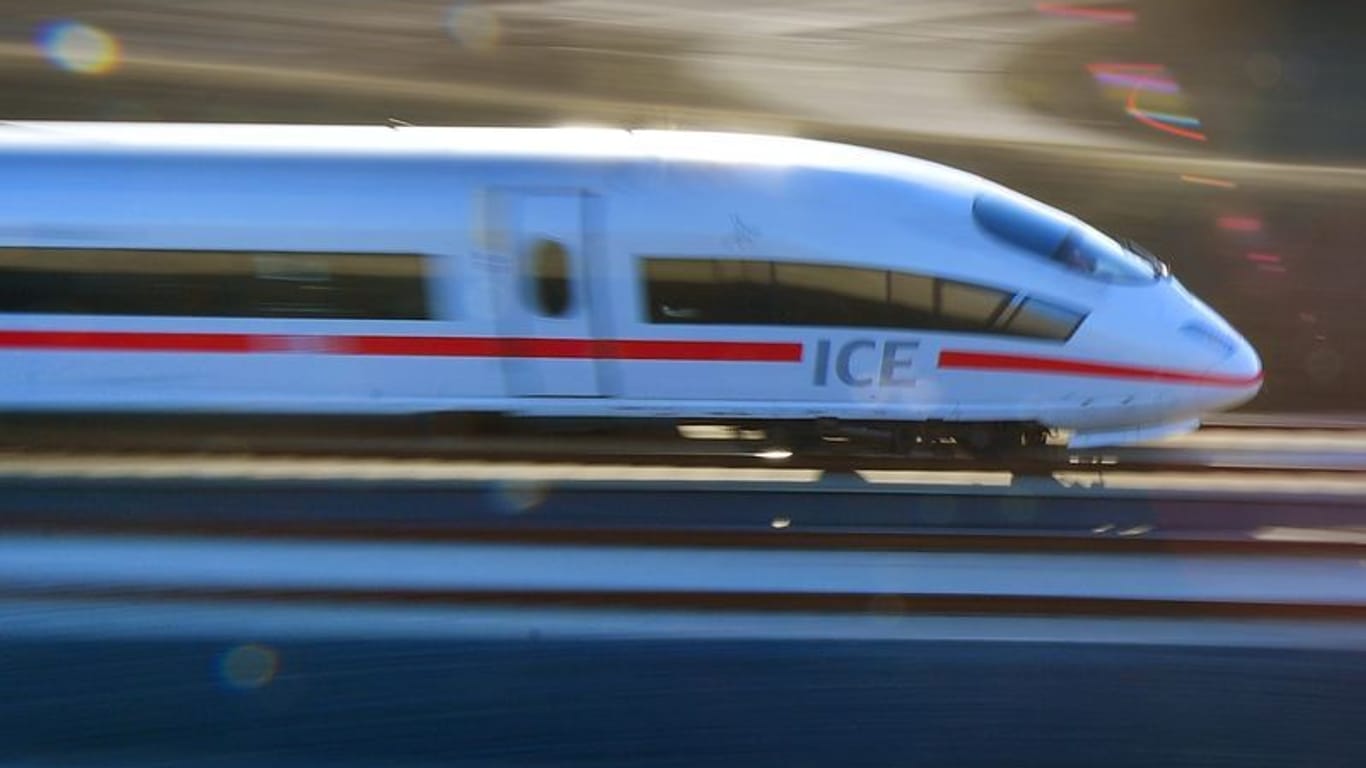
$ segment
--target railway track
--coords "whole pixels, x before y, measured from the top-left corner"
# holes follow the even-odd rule
[[[1235,412],[1216,413],[1202,418],[1202,424],[1209,428],[1243,430],[1296,429],[1332,431],[1358,431],[1366,430],[1366,415],[1346,412],[1332,413],[1297,414],[1259,413]]]
[[[1361,552],[1366,548],[1366,479],[1322,472],[1311,476],[1078,472],[1026,478],[999,472],[868,471],[836,473],[797,469],[737,469],[395,460],[171,457],[88,457],[0,459],[0,534],[199,535],[329,539],[609,545],[647,548],[689,546],[717,549],[978,550],[1147,552],[1180,550],[1198,553]]]
[[[700,438],[685,438],[671,427],[615,432],[509,429],[487,434],[451,432],[438,423],[419,420],[335,419],[329,420],[120,417],[68,418],[11,418],[0,424],[0,471],[44,459],[71,462],[89,456],[92,463],[109,457],[216,456],[305,459],[419,459],[465,461],[708,468],[786,468],[835,472],[874,471],[1005,471],[1027,476],[1069,471],[1357,473],[1366,470],[1366,428],[1354,429],[1343,419],[1312,421],[1310,428],[1255,426],[1259,424],[1288,424],[1283,417],[1262,417],[1219,422],[1194,434],[1145,445],[1086,450],[1048,446],[999,457],[975,457],[950,449],[927,449],[900,457],[866,444],[830,442],[793,448],[757,433],[702,428]]]
[[[940,456],[887,457],[850,445],[829,444],[822,452],[789,454],[763,439],[681,439],[662,430],[614,436],[518,432],[461,437],[387,421],[292,423],[247,421],[230,429],[197,421],[101,420],[91,423],[31,420],[0,432],[0,532],[52,531],[161,535],[196,534],[448,539],[469,541],[649,546],[768,547],[879,549],[994,549],[1024,546],[1034,551],[1185,546],[1208,551],[1360,551],[1366,535],[1366,434],[1343,430],[1210,429],[1162,444],[1094,452],[1069,452],[1056,447],[1007,460]]]
[[[782,711],[784,728],[816,733],[834,711],[855,712],[860,735],[895,711],[894,735],[921,715],[891,708],[925,700],[925,681],[947,681],[980,692],[980,681],[1046,679],[1028,698],[1079,702],[1056,717],[1070,729],[1113,689],[1172,691],[1157,711],[1192,705],[1227,718],[1228,707],[1258,696],[1276,704],[1249,731],[1311,729],[1331,715],[1351,722],[1366,643],[1366,477],[1346,470],[1288,471],[1327,455],[1352,456],[1359,438],[1350,432],[1210,430],[1146,457],[1141,453],[1034,457],[1036,472],[948,458],[917,468],[832,446],[833,457],[772,455],[763,440],[691,440],[637,434],[629,443],[583,434],[568,463],[563,437],[528,435],[458,438],[441,435],[320,432],[293,435],[183,433],[180,446],[153,431],[98,433],[0,453],[0,639],[10,722],[26,723],[9,741],[37,754],[73,719],[101,725],[111,699],[122,702],[109,732],[174,733],[208,755],[236,748],[216,741],[225,727],[268,735],[274,719],[227,697],[208,660],[245,658],[285,672],[249,695],[289,694],[291,712],[320,713],[317,743],[343,741],[353,730],[404,743],[408,723],[433,723],[422,744],[467,727],[467,720],[434,721],[432,713],[505,711],[479,697],[517,680],[535,701],[594,701],[593,739],[652,732],[680,711],[678,692],[702,679],[710,698],[694,709],[710,713],[745,695],[744,713]],[[496,737],[556,743],[556,724],[517,711],[516,724]],[[1250,471],[1261,442],[1298,457],[1269,471]],[[1360,750],[1319,738],[1326,764]],[[902,688],[869,704],[868,696],[890,680]],[[1176,450],[1207,457],[1203,466],[1173,460]],[[697,729],[710,750],[719,729],[705,722]],[[329,674],[354,686],[337,692]],[[1161,460],[1182,471],[1155,472]]]

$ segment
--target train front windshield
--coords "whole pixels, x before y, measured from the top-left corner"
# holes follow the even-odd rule
[[[987,232],[1015,246],[1056,263],[1070,270],[1112,283],[1129,284],[1150,283],[1162,276],[1166,271],[1156,259],[1126,247],[1114,239],[1089,226],[1078,224],[1043,205],[1022,197],[997,193],[988,193],[977,196],[973,206],[974,219]]]
[[[1147,283],[1160,276],[1161,272],[1155,265],[1110,237],[1096,230],[1085,227],[1079,227],[1071,230],[1049,258],[1075,271],[1079,271],[1109,282],[1124,283]]]

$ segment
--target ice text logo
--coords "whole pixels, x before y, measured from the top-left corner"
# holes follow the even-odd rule
[[[830,339],[822,339],[817,342],[815,359],[814,382],[815,386],[827,386],[832,371],[838,381],[850,387],[887,386],[907,386],[915,384],[908,372],[913,366],[913,353],[919,346],[919,341],[880,341],[864,338],[847,340],[835,348]],[[876,374],[872,373],[869,363],[876,362]]]

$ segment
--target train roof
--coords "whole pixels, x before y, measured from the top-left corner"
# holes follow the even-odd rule
[[[918,158],[840,143],[776,135],[672,130],[636,130],[601,128],[514,128],[171,123],[0,121],[0,153],[84,153],[147,156],[194,154],[276,157],[386,158],[407,156],[538,161],[594,161],[691,162],[808,168],[896,178],[905,181],[957,187],[979,187],[984,180],[974,175]]]

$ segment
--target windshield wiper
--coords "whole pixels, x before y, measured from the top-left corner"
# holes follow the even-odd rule
[[[1122,247],[1147,262],[1153,269],[1156,277],[1166,277],[1171,274],[1170,267],[1162,260],[1132,239],[1120,237],[1119,241]]]

